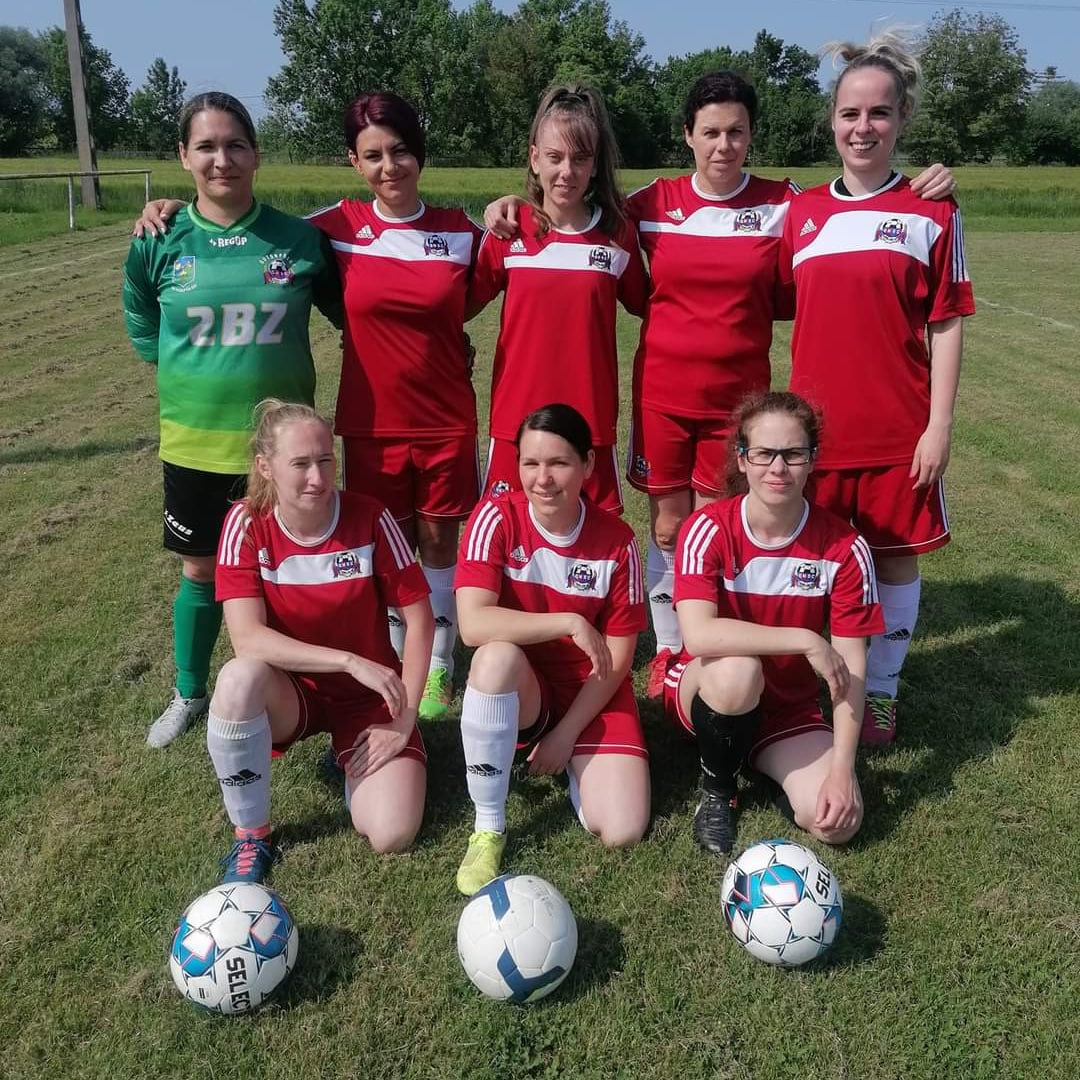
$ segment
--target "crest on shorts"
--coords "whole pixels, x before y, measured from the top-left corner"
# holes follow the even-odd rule
[[[496,480],[491,486],[489,491],[490,497],[497,498],[509,492],[511,488],[509,482],[505,480]]]
[[[353,551],[345,551],[339,553],[334,557],[332,571],[335,579],[345,579],[354,577],[359,575],[361,571],[360,560]]]
[[[874,235],[874,241],[881,240],[889,244],[906,244],[908,235],[908,228],[901,218],[889,218],[879,224]]]
[[[577,563],[571,567],[567,579],[567,586],[578,592],[590,592],[595,591],[597,580],[597,573],[591,565],[586,563]]]
[[[194,287],[196,279],[196,257],[192,255],[183,255],[176,258],[173,264],[172,273],[172,285],[180,291],[187,291]]]
[[[289,285],[294,279],[295,274],[289,257],[283,253],[274,253],[264,257],[261,261],[263,268],[263,283],[281,286]]]
[[[762,219],[760,212],[755,209],[749,208],[741,211],[737,214],[734,220],[734,232],[747,233],[760,232]]]
[[[821,586],[821,575],[819,565],[813,562],[803,562],[796,565],[791,576],[791,585],[802,591],[819,591]]]
[[[632,475],[643,478],[648,476],[651,470],[650,464],[644,456],[640,455],[632,455],[630,470]]]
[[[590,268],[598,269],[607,272],[611,271],[612,265],[612,254],[609,248],[605,247],[597,247],[590,250],[588,259]]]
[[[424,239],[423,246],[424,252],[426,256],[433,256],[443,258],[449,257],[450,253],[449,246],[445,238],[439,234],[427,234]]]

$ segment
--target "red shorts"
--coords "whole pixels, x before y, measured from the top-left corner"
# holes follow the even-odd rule
[[[286,740],[274,744],[274,750],[281,754],[298,741],[321,732],[330,732],[333,752],[341,765],[345,762],[360,732],[369,726],[390,722],[390,715],[383,701],[373,706],[371,701],[343,702],[331,699],[318,691],[310,679],[303,675],[289,672],[289,677],[296,690],[299,709],[299,721],[293,733]],[[398,756],[414,758],[424,764],[427,759],[426,750],[418,728],[414,725],[409,741]]]
[[[775,710],[762,709],[762,714],[751,740],[746,762],[753,764],[755,758],[764,748],[774,743],[815,730],[832,732],[831,726],[825,721],[818,702],[814,699],[801,703]],[[696,738],[691,718],[684,712],[679,696],[679,687],[684,671],[690,661],[674,658],[668,665],[663,694],[664,709],[669,718],[690,738]]]
[[[595,465],[592,473],[583,486],[583,493],[600,508],[618,514],[623,512],[623,502],[615,446],[597,446],[595,450]],[[521,489],[516,445],[512,441],[492,438],[490,442],[487,466],[482,487],[483,492],[488,496],[507,491]]]
[[[346,490],[356,491],[376,498],[386,506],[397,521],[404,521],[413,517],[459,520],[466,518],[478,501],[478,451],[475,437],[467,436],[401,438],[397,437],[364,437],[344,436],[343,441],[343,485]]]
[[[942,481],[914,490],[908,464],[854,469],[815,469],[810,475],[806,489],[807,498],[853,524],[863,536],[874,553],[884,556],[909,556],[929,552],[949,544],[950,536]]]
[[[726,494],[725,476],[729,451],[730,417],[696,418],[671,416],[635,404],[633,408],[626,476],[631,485],[641,491],[654,496],[691,490],[718,497]]]
[[[573,755],[617,754],[649,758],[631,681],[628,677],[619,687],[605,706],[580,734],[573,749]],[[541,705],[539,715],[533,724],[519,733],[518,749],[530,747],[557,724],[575,698],[580,689],[580,683],[553,683],[536,674],[541,694]]]

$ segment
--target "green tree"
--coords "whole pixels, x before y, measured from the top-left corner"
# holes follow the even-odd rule
[[[157,57],[148,70],[145,83],[132,94],[131,107],[135,147],[162,155],[175,153],[178,141],[178,129],[179,117],[185,100],[186,86],[175,66],[170,70],[163,58]]]
[[[1051,68],[1039,89],[1032,97],[1027,112],[1023,144],[1016,157],[1017,163],[1046,165],[1053,164],[1080,165],[1080,83],[1056,79]]]
[[[998,15],[955,10],[935,17],[928,26],[922,45],[924,92],[916,116],[904,135],[903,145],[915,163],[924,164],[937,160],[952,164],[968,161],[985,162],[997,155],[1010,153],[1022,138],[1030,77],[1026,67],[1026,55],[1015,29]]]
[[[108,149],[123,142],[130,131],[130,85],[127,76],[114,64],[108,51],[93,44],[88,32],[83,28],[81,36],[87,80],[87,95],[94,141],[98,148]],[[72,150],[76,144],[69,65],[65,31],[57,26],[42,33],[41,38],[47,57],[45,80],[52,117],[52,124],[58,147],[62,150]]]
[[[301,153],[340,157],[346,152],[342,140],[342,114],[349,101],[362,92],[383,89],[398,93],[413,103],[430,135],[429,152],[436,157],[456,127],[449,110],[466,67],[460,29],[449,0],[318,0],[311,9],[303,0],[278,0],[273,19],[287,61],[279,74],[269,79],[267,94],[272,115],[287,133],[290,146]]]
[[[47,96],[44,79],[47,65],[46,55],[40,39],[24,28],[0,27],[0,155],[13,156],[25,152],[43,132],[46,118]]]

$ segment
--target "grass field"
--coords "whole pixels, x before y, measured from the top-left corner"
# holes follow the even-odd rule
[[[721,868],[692,844],[696,760],[649,702],[643,706],[654,777],[654,821],[645,842],[631,852],[606,851],[575,824],[562,787],[545,781],[514,786],[506,869],[542,874],[564,891],[580,920],[579,962],[556,996],[524,1010],[483,1001],[460,972],[452,941],[461,904],[452,879],[470,827],[456,719],[424,728],[431,761],[428,815],[415,851],[403,857],[375,858],[351,834],[339,795],[318,781],[319,739],[274,764],[274,813],[287,852],[273,879],[301,924],[301,960],[278,1005],[238,1021],[214,1020],[179,1002],[165,969],[169,932],[187,901],[213,883],[229,834],[200,734],[155,753],[142,740],[171,683],[169,612],[178,568],[159,547],[160,479],[153,372],[136,359],[124,336],[118,298],[128,227],[120,222],[53,237],[34,229],[50,212],[33,208],[0,226],[0,504],[3,508],[0,638],[0,984],[3,1077],[224,1077],[713,1078],[747,1080],[1065,1078],[1080,1075],[1080,866],[1078,713],[1080,709],[1080,460],[1080,372],[1080,173],[963,171],[963,202],[1002,210],[968,217],[969,255],[981,308],[970,324],[949,488],[955,543],[924,562],[923,618],[904,678],[900,743],[860,762],[867,812],[863,833],[842,852],[811,843],[840,876],[846,902],[844,929],[827,963],[809,971],[777,972],[744,955],[724,931],[717,900]],[[355,187],[345,170],[266,170],[259,185],[294,190],[306,209]],[[518,182],[515,176],[431,172],[428,198],[471,202]],[[751,788],[740,824],[740,843],[796,832]],[[479,348],[478,389],[485,398],[498,312],[489,309],[470,329]],[[320,321],[316,334],[324,409],[336,393],[333,333]],[[774,345],[777,384],[786,380],[787,329]],[[1027,220],[1015,209],[1034,191],[1048,213]],[[646,506],[632,494],[627,516],[644,537]],[[637,323],[620,323],[622,357],[630,362]]]

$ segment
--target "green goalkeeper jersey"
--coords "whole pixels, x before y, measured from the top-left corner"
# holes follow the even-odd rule
[[[200,215],[193,203],[179,211],[164,237],[134,239],[126,262],[123,295],[126,329],[138,354],[156,366],[160,411],[160,458],[173,464],[214,473],[246,473],[248,466],[253,407],[265,397],[313,404],[315,375],[308,330],[312,302],[339,326],[341,299],[335,259],[321,233],[304,221],[257,202],[245,216],[227,228],[215,225]]]

